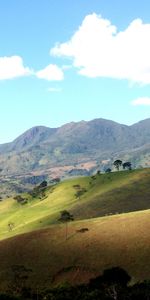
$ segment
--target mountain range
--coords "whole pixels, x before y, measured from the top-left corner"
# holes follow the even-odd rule
[[[113,159],[131,160],[133,167],[150,166],[150,118],[139,122],[133,125],[129,126],[117,123],[113,121],[100,118],[90,121],[72,122],[64,125],[58,128],[50,128],[43,126],[37,126],[30,129],[10,143],[0,145],[0,177],[1,179],[8,176],[40,176],[47,175],[51,178],[58,177],[56,176],[64,177],[72,175],[85,174],[99,168],[103,170],[107,167],[112,167]]]

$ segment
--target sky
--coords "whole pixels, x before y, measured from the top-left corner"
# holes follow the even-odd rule
[[[129,125],[150,117],[150,0],[139,1],[131,0],[122,1],[114,0],[72,0],[0,0],[0,143],[10,142],[29,128],[40,125],[54,128],[69,122],[87,121],[97,118],[109,119],[120,123]]]

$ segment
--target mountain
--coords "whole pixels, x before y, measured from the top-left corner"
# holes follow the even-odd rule
[[[17,152],[24,151],[29,148],[44,142],[46,140],[55,132],[55,129],[51,129],[47,127],[41,126],[36,126],[38,127],[34,127],[28,130],[13,141],[13,142],[1,145],[0,146],[0,153],[2,154],[8,152],[6,153],[13,152]]]
[[[36,176],[47,174],[49,177],[68,176],[75,173],[71,171],[77,169],[79,174],[81,169],[82,173],[91,171],[98,168],[104,169],[107,167],[112,167],[114,159],[119,158],[123,160],[131,160],[134,167],[150,165],[150,119],[146,119],[131,126],[120,124],[113,121],[102,119],[97,119],[90,121],[72,122],[64,125],[58,128],[50,128],[42,126],[33,127],[27,131],[10,143],[0,145],[0,176],[24,176],[28,174]]]
[[[65,152],[69,153],[88,152],[86,151],[92,152],[96,150],[103,151],[120,151],[126,149],[140,147],[146,144],[150,143],[150,119],[145,120],[137,123],[131,126],[123,125],[109,120],[101,119],[96,119],[91,121],[72,122],[64,125],[58,128],[50,128],[42,126],[33,127],[14,140],[13,142],[1,145],[0,146],[0,152],[1,154],[14,151],[18,153],[19,152],[39,146],[49,146],[49,148],[54,150],[56,147],[60,147]]]

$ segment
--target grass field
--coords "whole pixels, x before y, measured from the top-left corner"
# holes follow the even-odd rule
[[[68,281],[72,284],[84,282],[99,274],[105,269],[115,266],[119,266],[125,269],[132,277],[132,282],[138,281],[150,278],[150,240],[149,236],[150,230],[150,210],[137,212],[119,215],[72,222],[68,226],[69,231],[67,241],[65,238],[65,224],[56,225],[52,225],[48,228],[43,229],[24,234],[11,238],[0,241],[0,259],[1,263],[0,274],[0,289],[7,289],[8,285],[13,285],[14,277],[13,266],[22,266],[27,270],[31,271],[24,272],[28,277],[25,283],[28,286],[42,288]],[[85,227],[89,230],[82,233],[76,231]],[[21,271],[23,276],[24,271]]]
[[[28,203],[24,205],[19,204],[14,199],[10,198],[0,202],[0,240],[14,235],[46,227],[52,224],[58,223],[58,219],[61,211],[66,209],[73,213],[75,220],[86,219],[115,214],[148,209],[150,208],[150,169],[144,169],[142,170],[138,170],[97,175],[94,178],[90,177],[82,177],[64,181],[52,187],[48,187],[45,192],[45,196],[42,200],[40,197],[33,198],[29,195],[24,194],[23,197],[28,198]],[[13,223],[14,227],[12,231],[9,230],[8,225],[9,223]]]
[[[150,176],[150,169],[141,169],[132,171],[118,172],[97,175],[93,177],[82,177],[64,181],[45,189],[43,199],[39,193],[35,198],[28,194],[21,195],[27,199],[27,203],[23,205],[10,198],[0,202],[0,259],[1,263],[0,274],[0,288],[5,290],[14,284],[15,279],[14,266],[20,268],[21,276],[27,275],[24,284],[35,288],[53,285],[67,281],[74,283],[85,282],[90,278],[99,274],[105,269],[115,266],[120,266],[127,270],[132,277],[133,282],[150,278]],[[69,233],[67,241],[65,238],[65,225],[60,223],[58,220],[60,213],[64,209],[69,210],[74,216],[74,221],[68,224]],[[89,228],[85,233],[76,232],[82,228]],[[9,231],[8,223],[13,223],[14,227]]]

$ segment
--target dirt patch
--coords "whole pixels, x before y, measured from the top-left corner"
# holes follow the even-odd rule
[[[52,284],[55,286],[61,283],[69,282],[72,285],[87,283],[88,283],[91,278],[96,278],[94,277],[98,276],[98,272],[95,271],[82,266],[69,266],[68,268],[64,268],[61,270],[56,274],[54,276],[52,280]]]

